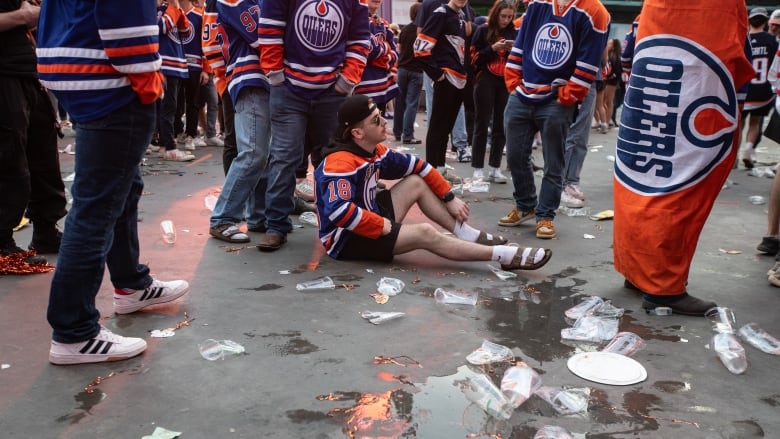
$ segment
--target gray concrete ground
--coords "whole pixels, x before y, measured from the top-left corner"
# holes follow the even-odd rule
[[[123,335],[147,337],[150,349],[140,357],[117,363],[61,367],[47,363],[50,333],[45,316],[51,274],[0,277],[0,438],[142,438],[159,426],[182,433],[182,438],[397,438],[530,437],[544,424],[561,425],[580,438],[733,438],[780,437],[780,385],[776,376],[780,360],[746,345],[749,366],[745,375],[731,375],[705,346],[713,333],[704,318],[651,316],[642,311],[638,295],[622,288],[622,278],[612,269],[611,222],[561,216],[556,219],[558,238],[549,242],[535,239],[533,225],[500,229],[495,222],[511,208],[511,185],[491,185],[489,193],[464,194],[472,207],[472,224],[526,245],[547,245],[554,250],[552,262],[537,272],[521,272],[515,280],[499,281],[483,263],[452,263],[421,251],[401,256],[391,264],[335,261],[324,255],[311,225],[296,229],[283,249],[270,255],[249,247],[237,252],[207,235],[209,213],[203,198],[222,184],[221,149],[198,149],[196,162],[172,164],[150,156],[144,169],[146,186],[139,226],[143,259],[159,279],[189,279],[193,290],[182,300],[121,317],[112,313],[112,288],[106,277],[97,301],[107,327]],[[768,284],[765,273],[774,261],[754,250],[766,228],[766,205],[750,204],[749,195],[768,196],[771,179],[751,177],[741,168],[733,172],[704,229],[690,275],[690,293],[732,308],[739,323],[755,322],[780,337],[777,313],[780,291]],[[544,385],[586,388],[590,395],[587,413],[562,417],[536,396],[517,409],[509,421],[494,421],[465,399],[456,382],[471,373],[464,358],[485,339],[511,347],[516,356],[540,372]],[[588,346],[561,343],[560,330],[567,326],[563,313],[583,295],[599,295],[626,309],[619,328],[640,334],[647,346],[633,357],[647,369],[647,380],[632,386],[611,386],[582,380],[567,369],[567,359]],[[612,208],[612,162],[616,130],[604,135],[594,133],[581,179],[592,212]],[[208,339],[232,340],[246,347],[245,354],[211,362],[200,357],[198,346]],[[480,302],[474,307],[438,306],[431,295],[438,287],[480,292]],[[382,276],[398,277],[407,283],[405,291],[381,306],[369,296]],[[296,283],[327,275],[350,287],[318,292],[296,292]],[[359,317],[362,310],[406,312],[404,318],[375,326]],[[175,246],[166,245],[160,237],[159,222],[171,218],[179,231]],[[193,321],[169,338],[148,338],[150,330],[173,327],[186,316]],[[409,356],[423,367],[374,363],[375,356]],[[758,159],[775,163],[778,146],[765,142]],[[73,156],[61,154],[64,177],[73,171]],[[32,233],[29,227],[17,233],[18,243],[26,246]],[[459,175],[470,176],[470,166],[451,162]],[[506,364],[488,369],[499,380]],[[97,377],[110,377],[86,392]]]

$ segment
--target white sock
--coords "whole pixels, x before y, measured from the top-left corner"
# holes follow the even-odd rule
[[[518,249],[517,247],[502,245],[492,246],[493,251],[491,260],[496,261],[504,265],[507,265],[511,263]]]
[[[476,242],[479,236],[480,232],[479,230],[475,229],[467,224],[456,221],[454,229],[453,234],[460,239],[471,242]],[[492,240],[492,236],[488,234],[487,238]]]
[[[744,149],[747,151],[752,150],[754,147],[753,143],[747,142],[746,142],[744,146]]]

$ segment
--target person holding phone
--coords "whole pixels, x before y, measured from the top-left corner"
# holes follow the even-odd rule
[[[513,5],[502,0],[497,0],[489,12],[487,22],[476,29],[471,48],[471,61],[475,71],[474,101],[476,113],[472,155],[473,179],[485,179],[483,169],[486,150],[488,126],[491,126],[491,148],[488,162],[490,169],[487,177],[492,182],[505,184],[507,179],[501,172],[501,162],[505,139],[503,124],[503,113],[509,94],[504,83],[504,69],[508,54],[513,45],[517,32],[512,23],[515,12]]]

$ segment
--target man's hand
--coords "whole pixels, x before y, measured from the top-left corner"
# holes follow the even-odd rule
[[[381,235],[384,236],[389,234],[392,230],[392,225],[391,221],[387,218],[383,218],[384,221],[383,228]]]
[[[208,73],[201,71],[200,76],[200,85],[205,85],[208,83],[210,76]]]
[[[461,222],[465,222],[468,220],[470,209],[468,204],[461,199],[456,196],[454,199],[448,202],[444,203],[446,208],[453,218]]]
[[[32,29],[37,27],[39,14],[41,8],[25,1],[22,1],[18,12],[21,16],[22,21],[28,29]]]

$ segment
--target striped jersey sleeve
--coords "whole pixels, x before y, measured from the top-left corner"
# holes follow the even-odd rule
[[[161,80],[157,73],[161,65],[161,58],[158,52],[158,29],[155,23],[156,3],[152,0],[139,1],[133,8],[127,8],[125,3],[118,0],[104,0],[99,2],[86,2],[65,5],[60,2],[44,2],[39,21],[37,51],[39,76],[42,84],[56,94],[74,121],[85,122],[95,120],[139,97],[145,102],[154,100],[162,94]]]

